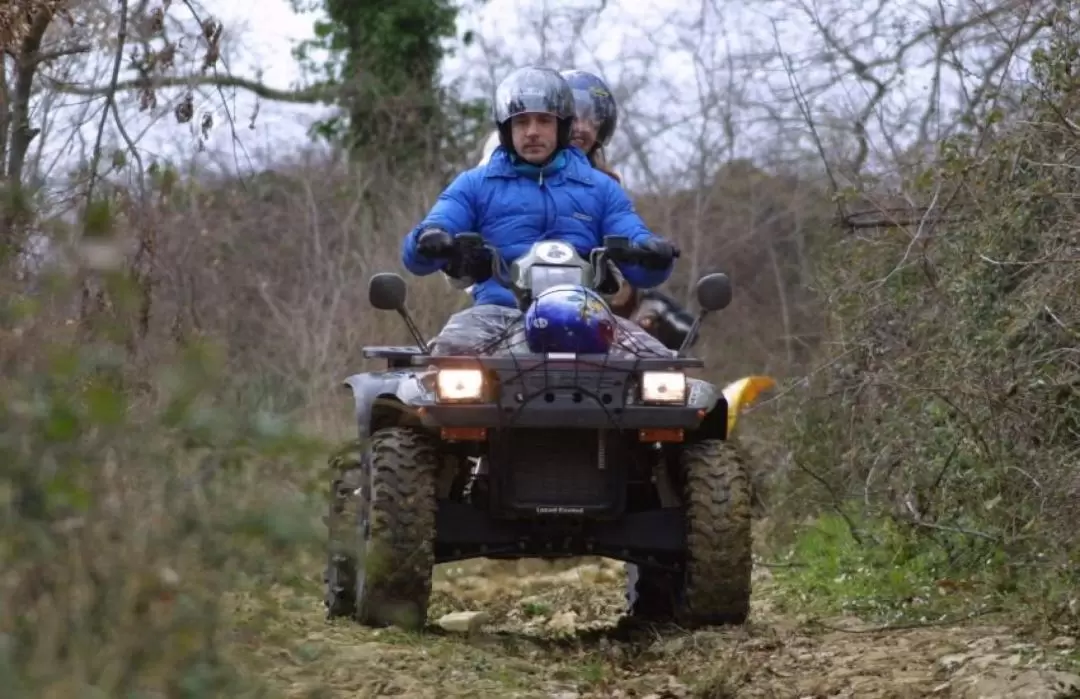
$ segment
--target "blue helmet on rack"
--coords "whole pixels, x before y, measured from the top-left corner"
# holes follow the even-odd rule
[[[581,286],[565,284],[550,287],[539,294],[530,305],[525,314],[525,338],[530,351],[537,353],[562,352],[584,354],[607,354],[614,340],[618,322],[604,299],[596,292]]]

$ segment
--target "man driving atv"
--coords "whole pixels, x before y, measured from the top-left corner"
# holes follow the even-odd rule
[[[618,108],[610,89],[600,77],[586,71],[568,70],[561,73],[571,85],[575,100],[575,119],[570,142],[585,152],[593,167],[621,183],[621,177],[607,166],[604,148],[613,136],[618,120]],[[614,313],[640,326],[670,349],[675,350],[681,347],[693,324],[695,318],[673,298],[655,288],[641,290],[624,281],[616,292],[607,297]],[[485,143],[478,165],[486,165],[500,143],[499,131],[495,129]]]
[[[480,347],[499,337],[513,321],[521,317],[514,294],[492,277],[490,260],[464,259],[454,242],[456,235],[473,230],[494,247],[507,265],[522,255],[538,240],[560,240],[571,244],[586,258],[592,248],[601,246],[605,235],[627,236],[632,245],[653,253],[641,264],[615,263],[623,277],[636,288],[651,288],[669,278],[677,251],[672,244],[650,232],[619,185],[610,178],[597,178],[587,157],[570,143],[574,111],[573,89],[557,71],[541,67],[527,67],[514,72],[499,85],[492,110],[500,142],[487,165],[461,173],[440,196],[424,220],[404,238],[402,254],[404,267],[421,277],[441,270],[452,278],[472,280],[473,306],[454,315],[432,343],[434,353],[455,353]],[[636,337],[649,349],[660,354],[670,353],[654,338],[639,330]]]

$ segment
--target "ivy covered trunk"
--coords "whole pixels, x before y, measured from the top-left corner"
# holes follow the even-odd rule
[[[318,135],[343,145],[357,159],[376,153],[391,155],[387,160],[400,167],[415,163],[441,144],[446,128],[438,82],[439,65],[446,52],[441,42],[455,36],[457,10],[449,0],[370,0],[360,3],[349,0],[325,0],[317,5],[326,11],[326,19],[315,23],[316,40],[298,48],[298,58],[307,63],[310,70],[338,84],[342,117],[328,119],[317,126]],[[331,58],[327,64],[314,65],[307,53],[313,48],[329,51]]]

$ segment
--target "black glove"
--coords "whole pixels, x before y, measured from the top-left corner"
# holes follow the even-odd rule
[[[489,251],[485,250],[481,250],[474,253],[466,265],[468,271],[468,275],[477,283],[482,283],[490,279],[493,275],[493,260]]]
[[[432,228],[424,231],[418,237],[416,250],[418,255],[431,260],[446,260],[443,270],[448,276],[458,279],[469,278],[476,283],[485,282],[493,276],[491,253],[485,248],[462,244],[464,238],[456,239],[443,229]]]
[[[680,251],[676,245],[662,238],[652,237],[637,246],[647,253],[641,261],[641,267],[652,270],[661,270],[669,266],[674,259],[680,256]]]
[[[443,271],[450,277],[458,279],[469,278],[475,283],[481,283],[493,277],[492,266],[492,255],[485,249],[462,251],[456,249]]]
[[[446,231],[435,228],[425,229],[418,237],[416,248],[417,254],[429,260],[438,260],[450,257],[454,251],[454,238]]]

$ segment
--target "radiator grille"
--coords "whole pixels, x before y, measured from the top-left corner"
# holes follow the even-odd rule
[[[606,391],[620,393],[626,374],[614,371],[585,371],[559,370],[555,371],[536,369],[513,376],[507,377],[506,385],[515,387],[528,393],[533,393],[556,388],[575,388],[584,392],[597,393]]]
[[[609,485],[610,468],[599,469],[599,433],[591,430],[558,430],[539,429],[515,431],[497,441],[492,459],[493,465],[504,471],[507,501],[513,507],[544,506],[599,506],[607,503],[611,497]]]

